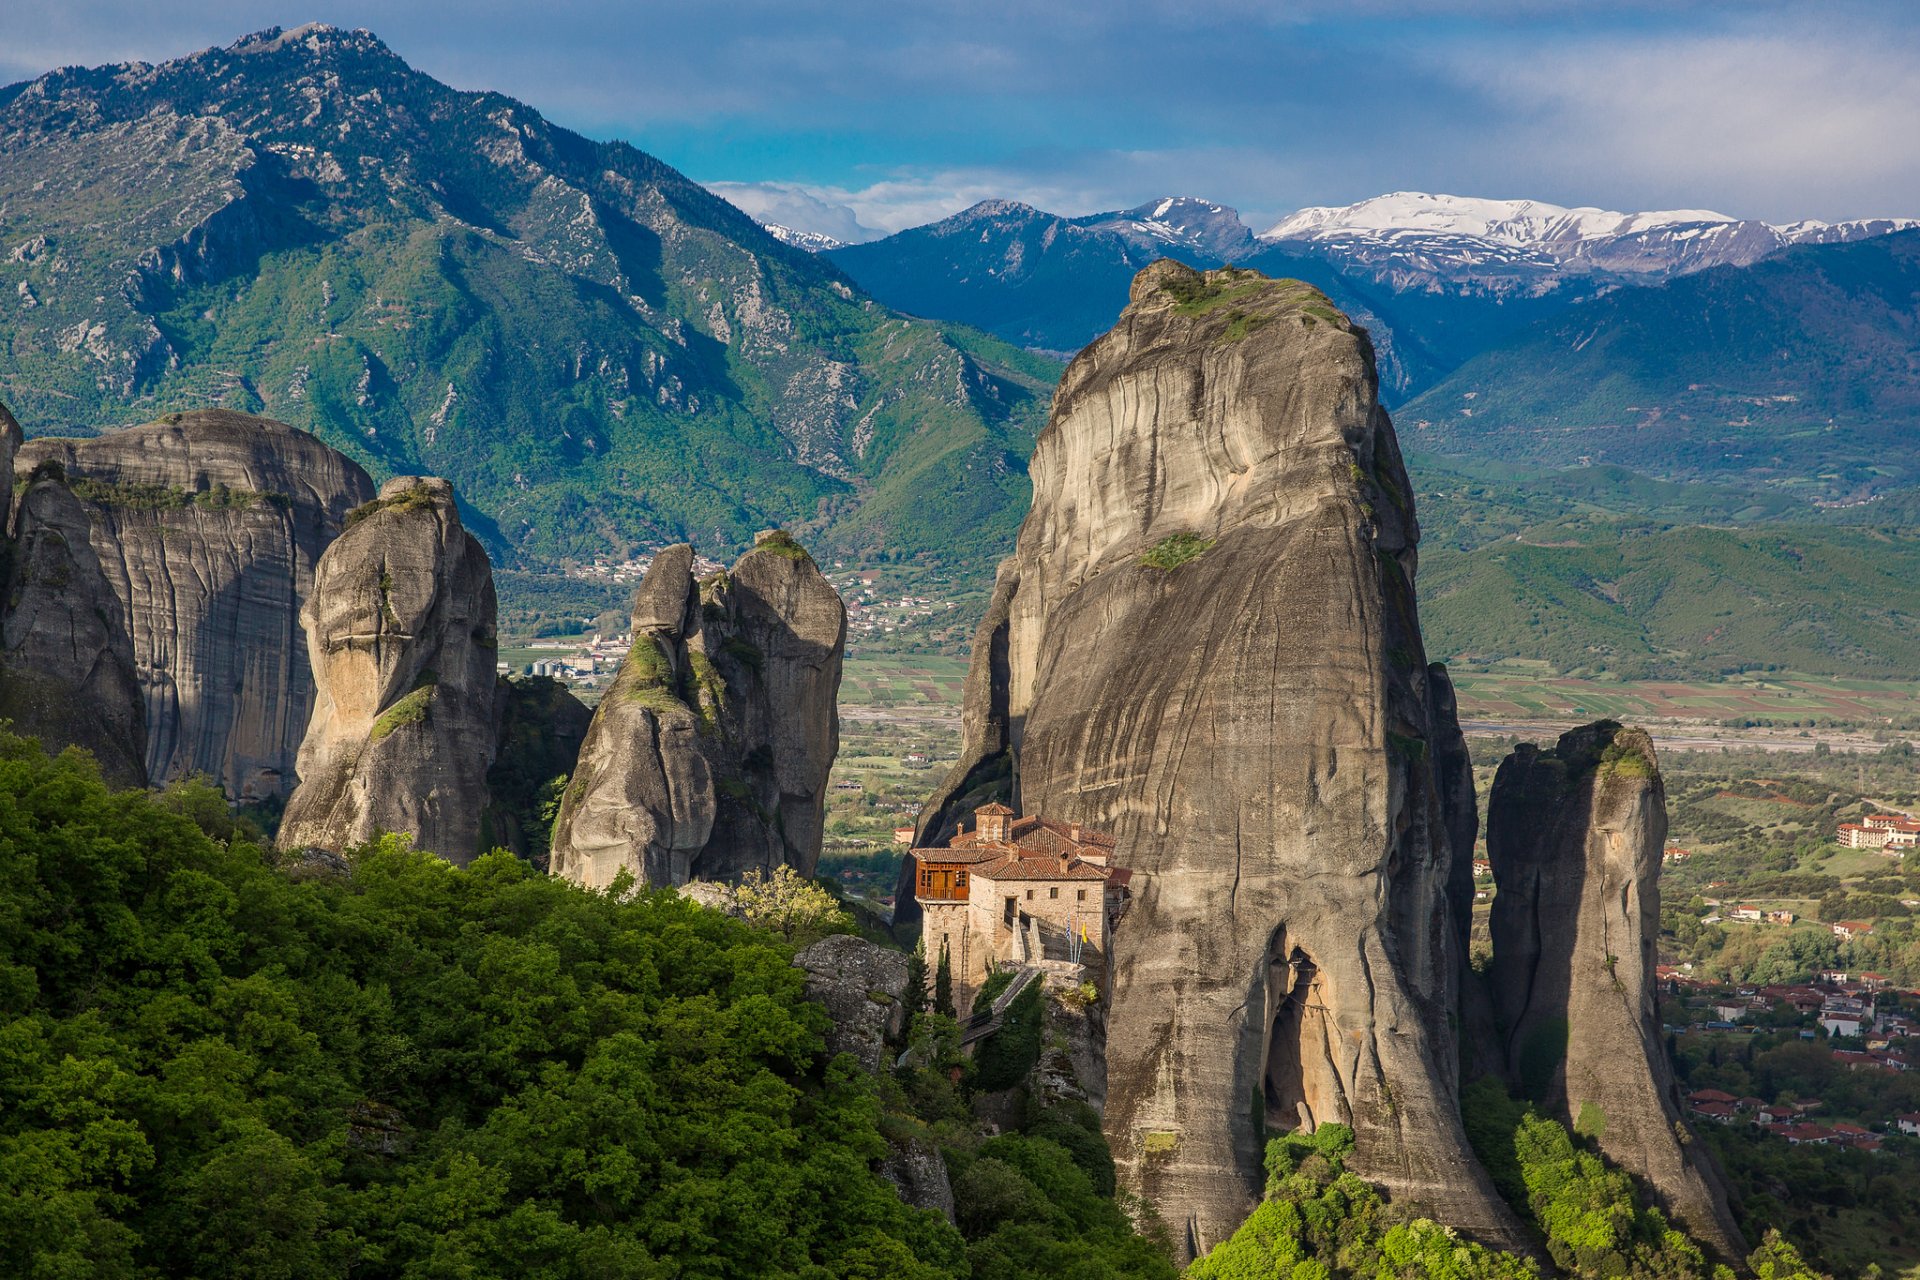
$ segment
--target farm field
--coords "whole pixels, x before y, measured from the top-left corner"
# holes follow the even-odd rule
[[[1456,668],[1453,673],[1463,720],[1570,722],[1608,717],[1631,723],[1657,720],[1778,730],[1805,727],[1851,729],[1920,728],[1920,682],[1803,676],[1789,673],[1734,677],[1721,681],[1615,681],[1551,675],[1540,665],[1509,661],[1490,668]],[[846,660],[841,696],[843,709],[934,712],[958,710],[967,667],[964,658],[932,655],[860,655]]]
[[[1625,721],[1672,720],[1775,728],[1805,726],[1866,729],[1920,725],[1920,682],[1800,676],[1788,673],[1738,677],[1713,682],[1593,680],[1528,671],[1520,664],[1505,664],[1489,670],[1454,670],[1462,719],[1587,720],[1604,717]]]
[[[958,710],[968,664],[965,658],[936,655],[857,655],[845,659],[840,700],[842,706],[899,708],[917,707]]]

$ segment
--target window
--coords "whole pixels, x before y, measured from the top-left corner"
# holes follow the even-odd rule
[[[1086,899],[1086,890],[1082,889],[1077,890],[1077,901],[1084,902]]]
[[[1034,896],[1034,889],[1027,889],[1025,893],[1026,900],[1033,900]]]
[[[1057,886],[1049,887],[1049,899],[1057,899],[1059,896],[1059,890]]]

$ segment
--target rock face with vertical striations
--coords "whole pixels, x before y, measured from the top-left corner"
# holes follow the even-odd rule
[[[489,561],[480,544],[461,524],[451,486],[441,479],[403,476],[386,482],[376,501],[351,513],[346,530],[319,560],[313,592],[301,615],[317,685],[314,710],[298,759],[299,784],[288,803],[279,834],[280,847],[338,850],[387,831],[412,835],[415,845],[461,865],[476,855],[488,797],[486,779],[496,748],[496,601]]]
[[[1488,847],[1497,888],[1491,919],[1494,953],[1490,982],[1505,1072],[1530,1098],[1597,1143],[1609,1158],[1653,1187],[1665,1207],[1690,1232],[1730,1262],[1746,1256],[1717,1167],[1685,1126],[1678,1089],[1661,1042],[1654,983],[1659,914],[1658,879],[1667,826],[1664,790],[1649,736],[1604,720],[1567,733],[1548,751],[1520,744],[1498,769],[1489,805]]]
[[[1356,1131],[1355,1171],[1387,1188],[1397,1205],[1502,1244],[1519,1243],[1519,1228],[1470,1152],[1457,1113],[1458,939],[1450,905],[1461,823],[1457,782],[1436,766],[1456,750],[1457,726],[1424,658],[1413,593],[1417,525],[1393,429],[1379,406],[1369,341],[1310,287],[1233,270],[1199,273],[1165,260],[1140,272],[1121,320],[1069,366],[1031,465],[1035,497],[974,648],[963,755],[924,821],[922,838],[937,837],[1004,772],[1022,809],[1115,832],[1118,860],[1133,869],[1133,903],[1114,935],[1105,1125],[1124,1183],[1154,1202],[1188,1256],[1208,1249],[1238,1227],[1261,1191],[1259,1132],[1338,1120]]]
[[[592,887],[606,887],[624,869],[649,886],[679,885],[691,879],[727,879],[785,864],[810,875],[819,857],[828,773],[838,746],[837,699],[845,634],[845,607],[804,550],[784,533],[765,532],[732,569],[695,582],[691,547],[673,546],[656,556],[634,600],[631,650],[595,714],[555,826],[551,870]]]
[[[0,618],[0,714],[21,733],[38,738],[50,753],[75,745],[92,752],[110,784],[135,787],[147,784],[145,715],[123,612],[94,552],[86,506],[71,492],[64,471],[56,464],[35,467],[13,507],[4,578],[4,614]],[[20,427],[0,405],[0,454],[11,464],[21,443]]]
[[[19,451],[19,472],[57,463],[86,517],[93,553],[123,617],[146,710],[145,772],[157,785],[197,773],[212,777],[235,799],[283,798],[294,785],[294,762],[313,702],[313,678],[298,618],[322,552],[340,531],[346,513],[372,497],[372,483],[359,466],[305,432],[263,418],[212,409],[172,415],[164,420],[84,440],[36,439]]]

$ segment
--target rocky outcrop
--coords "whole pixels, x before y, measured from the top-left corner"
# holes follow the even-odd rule
[[[909,1015],[903,1000],[907,977],[907,955],[853,935],[832,935],[799,951],[793,963],[806,972],[805,993],[825,1008],[831,1020],[825,1042],[825,1055],[852,1054],[868,1074],[883,1074],[892,1067],[892,1046],[904,1038]],[[914,1207],[932,1210],[953,1221],[954,1197],[944,1159],[935,1143],[910,1137],[889,1138],[889,1150],[876,1171],[893,1186],[902,1201]]]
[[[732,569],[695,582],[691,547],[675,546],[657,554],[634,600],[631,649],[594,717],[555,825],[552,870],[591,887],[606,887],[625,869],[647,885],[681,885],[694,878],[720,880],[788,864],[809,875],[818,861],[828,774],[838,745],[837,697],[845,632],[845,607],[804,550],[782,532],[764,533]]]
[[[489,561],[479,542],[462,527],[451,486],[442,479],[402,476],[382,486],[377,500],[351,513],[346,530],[319,560],[312,593],[300,615],[318,688],[312,715],[298,758],[299,785],[288,802],[278,838],[282,848],[342,849],[387,831],[411,835],[416,846],[463,865],[478,852],[488,773],[496,748],[496,601]]]
[[[833,1021],[825,1043],[828,1056],[850,1052],[868,1073],[881,1074],[890,1068],[889,1041],[899,1041],[905,1034],[907,1015],[903,1000],[908,968],[906,953],[851,935],[832,935],[798,952],[793,964],[807,972],[807,996],[823,1004]]]
[[[1121,320],[1069,366],[1031,464],[1034,503],[999,578],[968,681],[964,754],[922,826],[937,836],[1011,758],[1010,786],[1022,809],[1115,832],[1118,862],[1134,868],[1132,905],[1115,933],[1104,1124],[1124,1183],[1154,1202],[1188,1255],[1226,1238],[1254,1205],[1260,1186],[1259,1131],[1338,1120],[1356,1130],[1355,1171],[1387,1188],[1397,1205],[1499,1243],[1518,1243],[1520,1230],[1469,1151],[1458,1116],[1455,1023],[1459,936],[1451,911],[1459,790],[1435,765],[1458,734],[1423,655],[1413,590],[1418,530],[1394,431],[1379,403],[1369,341],[1309,286],[1231,270],[1200,274],[1167,260],[1140,272]]]
[[[80,504],[95,559],[118,605],[145,704],[144,771],[157,785],[197,773],[214,778],[237,800],[283,798],[293,787],[295,758],[313,705],[313,677],[298,619],[324,548],[339,534],[346,513],[372,497],[372,485],[362,468],[306,433],[264,418],[211,409],[172,415],[160,421],[83,440],[36,439],[21,449],[16,466],[23,475],[53,463]]]
[[[1489,808],[1488,845],[1496,887],[1491,923],[1494,947],[1490,983],[1505,1069],[1527,1096],[1597,1143],[1609,1158],[1650,1185],[1687,1230],[1730,1262],[1746,1256],[1718,1170],[1685,1125],[1679,1092],[1662,1045],[1654,986],[1659,910],[1658,878],[1667,827],[1665,796],[1651,740],[1644,732],[1603,721],[1566,733],[1550,751],[1522,743],[1502,764],[1495,778]]]
[[[0,618],[0,715],[19,732],[39,739],[50,753],[75,745],[93,753],[109,783],[136,788],[147,783],[145,714],[123,610],[95,554],[87,510],[70,489],[59,464],[37,466],[14,506],[4,585],[4,616]],[[10,415],[0,408],[0,453],[12,454],[20,442],[20,430]]]
[[[6,475],[11,475],[15,458],[24,441],[23,430],[6,405],[0,403],[0,464],[4,464]],[[0,525],[5,525],[5,519],[0,519]],[[10,505],[11,497],[10,493],[8,503],[0,505]]]

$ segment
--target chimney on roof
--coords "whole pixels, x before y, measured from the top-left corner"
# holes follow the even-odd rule
[[[1082,827],[1080,823],[1076,822],[1071,825],[1071,838],[1077,844],[1081,842],[1082,836]]]

